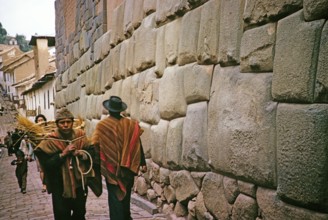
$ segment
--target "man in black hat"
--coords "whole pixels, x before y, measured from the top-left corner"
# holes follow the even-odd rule
[[[131,189],[134,182],[134,178],[138,173],[140,167],[142,172],[146,172],[147,169],[141,142],[140,137],[143,131],[139,126],[138,121],[123,117],[120,113],[127,109],[127,105],[117,96],[111,96],[109,99],[103,102],[103,106],[109,111],[109,116],[98,123],[92,137],[92,141],[95,146],[99,148],[101,164],[101,174],[105,177],[107,186],[110,217],[111,220],[128,220],[132,219],[130,209]]]

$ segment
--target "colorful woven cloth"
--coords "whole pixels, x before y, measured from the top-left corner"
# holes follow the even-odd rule
[[[138,174],[140,164],[141,152],[140,137],[142,132],[137,121],[126,118],[117,119],[113,117],[108,117],[98,123],[94,132],[92,139],[92,144],[99,146],[101,165],[101,174],[105,177],[107,182],[119,186],[119,190],[116,194],[119,200],[123,199],[126,193],[127,180]]]

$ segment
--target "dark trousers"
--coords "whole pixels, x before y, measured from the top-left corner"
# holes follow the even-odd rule
[[[110,217],[111,220],[132,220],[131,215],[130,209],[131,191],[133,185],[133,181],[130,182],[127,187],[127,191],[126,195],[122,201],[119,201],[115,194],[115,191],[117,191],[118,186],[107,183],[108,196],[108,200]]]
[[[27,178],[27,172],[25,172],[21,175],[17,175],[16,173],[16,175],[20,189],[23,190],[27,189],[26,188]]]
[[[52,202],[53,206],[54,218],[56,220],[85,220],[86,208],[86,202],[87,196],[85,196],[82,187],[81,187],[76,190],[77,197],[75,199],[69,198],[64,198],[61,191],[58,191],[52,192]]]

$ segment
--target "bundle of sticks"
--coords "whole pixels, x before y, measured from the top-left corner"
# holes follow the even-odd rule
[[[29,138],[32,144],[35,146],[42,140],[46,138],[51,132],[55,131],[56,127],[57,127],[55,121],[50,121],[38,123],[34,123],[27,118],[20,114],[17,117],[17,125],[16,127],[20,130],[24,132],[24,137],[25,133]],[[74,119],[73,128],[77,128],[84,129],[85,125],[85,121],[80,117],[76,118],[78,119]]]

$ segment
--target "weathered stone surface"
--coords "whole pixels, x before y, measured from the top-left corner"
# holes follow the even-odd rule
[[[90,49],[84,53],[81,58],[80,66],[81,72],[85,72],[88,69],[92,67],[93,63],[92,64],[91,53],[91,49]]]
[[[278,187],[277,192],[280,197],[295,201],[303,206],[312,205],[323,210],[328,211],[327,199],[328,195],[328,175],[327,171],[328,161],[327,153],[328,125],[328,105],[320,104],[307,105],[295,104],[279,104],[277,115],[277,157]]]
[[[126,103],[128,107],[125,112],[126,112],[126,114],[130,115],[130,113],[131,109],[129,108],[131,105],[131,85],[132,79],[133,78],[129,77],[123,80],[122,81],[122,91],[125,91],[123,92],[122,93],[121,99]]]
[[[112,71],[112,77],[114,80],[118,80],[122,79],[122,77],[120,71],[120,56],[121,48],[122,44],[119,44],[111,50],[110,57],[110,71]]]
[[[101,87],[103,79],[103,75],[104,63],[102,62],[98,64],[97,64],[93,67],[95,67],[95,79],[97,79],[93,82],[95,85],[94,90],[94,94],[97,95],[103,94],[102,93],[102,89]]]
[[[159,106],[160,114],[161,118],[170,120],[176,118],[185,116],[187,108],[186,101],[185,103],[183,84],[184,83],[183,78],[183,74],[177,71],[177,66],[166,68],[163,76],[160,81],[159,86]]]
[[[134,62],[135,62],[135,52],[134,48],[135,44],[135,36],[133,35],[132,37],[125,41],[123,41],[127,44],[126,47],[126,58],[125,56],[126,62],[125,60],[127,75],[132,75],[136,73],[137,72],[136,69]]]
[[[147,192],[147,199],[150,201],[154,201],[157,197],[155,191],[152,189],[148,189]]]
[[[244,8],[245,0],[229,1],[231,0],[221,0],[220,17],[219,55],[219,61],[222,66],[235,65],[239,63],[240,51],[240,45],[241,39],[243,32],[243,24],[242,17]]]
[[[263,188],[258,188],[256,196],[259,209],[260,214],[261,212],[262,219],[295,219],[318,220],[324,220],[328,219],[328,214],[320,213],[290,205],[280,200],[275,191]]]
[[[165,185],[169,185],[170,183],[169,178],[170,170],[165,168],[160,168],[160,183],[164,184]]]
[[[191,172],[191,175],[194,181],[199,188],[203,187],[202,186],[202,183],[203,179],[206,174],[206,172]]]
[[[176,202],[176,197],[174,188],[170,185],[166,186],[165,186],[163,190],[163,192],[164,196],[168,203],[172,203]]]
[[[178,217],[182,217],[187,215],[188,214],[188,210],[184,205],[179,202],[178,201],[175,205],[174,210],[175,215]]]
[[[204,200],[203,193],[201,192],[199,192],[196,198],[195,207],[195,216],[196,216],[198,220],[202,220],[213,219],[213,217],[211,218],[207,218],[207,215],[208,211],[205,205]]]
[[[65,71],[62,75],[62,76],[61,80],[62,88],[66,88],[68,86],[69,82],[69,69]]]
[[[265,0],[247,0],[246,2],[245,9],[243,17],[245,22],[245,27],[249,26],[258,25],[264,23],[268,23],[271,21],[275,21],[282,17],[293,13],[298,10],[302,8],[303,0],[281,0],[277,1]]]
[[[166,163],[166,157],[164,153],[165,151],[166,153],[166,146],[167,134],[168,126],[169,122],[165,120],[160,120],[158,124],[151,127],[152,134],[151,135],[151,155],[154,162],[160,165],[165,165]]]
[[[201,192],[203,195],[205,206],[217,219],[228,219],[232,212],[232,207],[226,200],[224,194],[223,180],[223,176],[210,172],[208,172],[205,176],[203,182]],[[202,215],[202,213],[199,214]]]
[[[138,123],[143,130],[143,134],[141,135],[141,139],[145,156],[146,158],[150,158],[151,140],[151,125],[143,122]]]
[[[318,59],[320,39],[321,31],[325,20],[320,20],[309,22],[304,22],[303,12],[302,10],[294,14],[279,21],[277,29],[277,37],[275,49],[272,88],[272,95],[275,100],[293,102],[297,101],[310,103],[314,101],[314,84],[316,68],[316,64]],[[290,62],[291,59],[294,62]]]
[[[182,203],[186,202],[197,195],[199,191],[199,189],[196,185],[191,176],[189,172],[185,170],[175,172],[171,172],[170,177],[170,181],[173,188],[175,189],[176,195],[177,200]]]
[[[150,124],[158,124],[160,119],[159,107],[158,100],[158,95],[159,85],[158,87],[159,82],[156,77],[156,75],[154,71],[154,68],[151,68],[144,71],[139,74],[138,91],[138,99],[140,103],[139,108],[140,106],[140,118],[141,120]]]
[[[303,0],[304,14],[305,19],[306,21],[310,21],[320,19],[327,18],[328,16],[327,12],[328,10],[328,0]]]
[[[199,33],[200,21],[201,12],[201,8],[200,7],[198,8],[193,10],[189,12],[184,15],[181,22],[179,42],[178,49],[178,59],[177,64],[182,65],[189,63],[196,62],[197,58],[197,46]]]
[[[213,65],[199,65],[195,63],[178,68],[177,72],[178,71],[181,72],[184,76],[183,75],[184,81],[184,93],[187,104],[204,101],[208,101],[210,97],[210,90],[212,78],[213,70]]]
[[[246,195],[253,197],[251,198],[256,198],[256,189],[257,189],[255,185],[251,183],[246,182],[239,180],[238,181],[238,188],[241,194],[242,193]]]
[[[248,30],[249,31],[244,32],[241,43],[241,52],[240,56],[241,60],[241,72],[264,72],[273,70],[273,65],[274,47],[276,32],[276,25],[273,23],[269,23],[271,24],[264,25],[260,27]]]
[[[130,114],[131,118],[135,119],[140,121],[140,103],[139,99],[140,95],[138,90],[139,74],[135,74],[137,75],[133,75],[131,81],[131,97]]]
[[[123,23],[124,27],[124,34],[127,38],[131,36],[134,30],[133,24],[132,24],[134,8],[135,6],[135,2],[137,1],[131,0],[127,0],[125,1],[124,14],[124,19]]]
[[[95,79],[96,75],[96,71],[94,70],[98,70],[98,65],[97,65],[92,68],[88,70],[84,73],[86,77],[86,94],[89,95],[93,93],[94,91],[96,78]]]
[[[168,168],[173,169],[177,169],[179,168],[181,164],[180,163],[182,151],[182,133],[184,118],[178,118],[170,121],[169,123],[167,136],[166,149],[166,156]]]
[[[159,183],[160,181],[160,166],[152,161],[150,164],[151,166],[150,175],[150,179]]]
[[[237,180],[230,178],[225,176],[223,179],[224,191],[225,197],[227,201],[231,204],[233,204],[234,203],[236,199],[239,194],[239,192]]]
[[[140,25],[143,19],[145,14],[143,8],[144,0],[134,0],[134,8],[132,20],[132,25],[134,29],[138,28]]]
[[[125,4],[124,3],[119,5],[115,8],[112,15],[112,20],[113,24],[112,28],[112,32],[110,41],[110,45],[113,47],[114,47],[119,43],[125,39],[123,27],[124,27],[124,8]]]
[[[187,109],[187,113],[186,117],[184,121],[183,132],[182,155],[182,161],[183,166],[189,169],[193,170],[204,171],[208,169],[208,164],[207,166],[208,159],[207,136],[207,102],[201,102],[197,103],[188,105]]]
[[[156,11],[156,7],[157,1],[151,0],[144,0],[143,6],[144,14],[147,15],[148,15]]]
[[[182,19],[177,19],[173,21],[166,25],[165,30],[164,49],[165,49],[166,63],[170,64],[168,65],[173,65],[176,63],[178,55],[179,37],[180,36],[181,24]]]
[[[153,183],[152,181],[152,187],[154,190],[157,196],[161,196],[163,192],[163,190],[160,184],[154,181]]]
[[[214,63],[214,64],[218,62],[218,54],[220,30],[220,22],[218,18],[220,17],[220,0],[210,0],[200,7],[202,8],[199,34],[197,50],[197,57],[198,63],[203,64],[210,64]]]
[[[165,53],[162,52],[165,51],[165,27],[167,26],[162,26],[157,29],[156,44],[155,61],[156,59],[155,72],[158,77],[162,77],[162,76],[164,73],[164,69],[166,68],[166,64]]]
[[[142,71],[155,65],[155,61],[156,39],[156,30],[154,30],[155,24],[154,19],[154,15],[150,15],[144,19],[140,27],[134,32],[135,38],[135,54],[134,52],[135,58],[135,66],[138,71]]]
[[[316,101],[328,103],[328,62],[326,62],[328,59],[328,23],[326,22],[325,24],[321,35],[320,48],[319,56],[318,61],[315,90],[315,97]]]
[[[157,25],[158,24],[165,23],[169,18],[173,18],[174,17],[178,14],[182,14],[189,9],[188,1],[186,0],[167,0],[163,1],[157,1],[156,10],[155,15],[156,13],[156,17],[155,17]]]
[[[272,187],[276,186],[275,157],[275,119],[277,103],[271,101],[271,95],[270,86],[272,77],[271,73],[253,74],[239,73],[239,67],[229,67],[223,68],[217,67],[214,71],[211,94],[213,94],[209,103],[208,124],[208,141],[210,165],[219,170],[230,173],[236,176],[241,176],[255,183]]]
[[[104,57],[103,53],[102,55],[102,51],[103,43],[102,38],[100,38],[96,40],[94,44],[94,54],[93,59],[95,60],[92,60],[96,63],[99,63]]]
[[[121,79],[125,79],[126,77],[130,76],[130,75],[127,69],[127,63],[126,65],[127,59],[127,57],[128,41],[124,41],[119,45],[121,45],[119,53],[119,73],[118,71],[119,76]]]
[[[232,214],[232,219],[238,219],[245,220],[256,219],[258,215],[258,207],[257,203],[255,199],[242,194],[240,194],[237,198],[234,204]]]
[[[139,195],[143,196],[147,194],[148,186],[145,179],[142,177],[137,177],[137,178],[135,182],[135,190]]]

